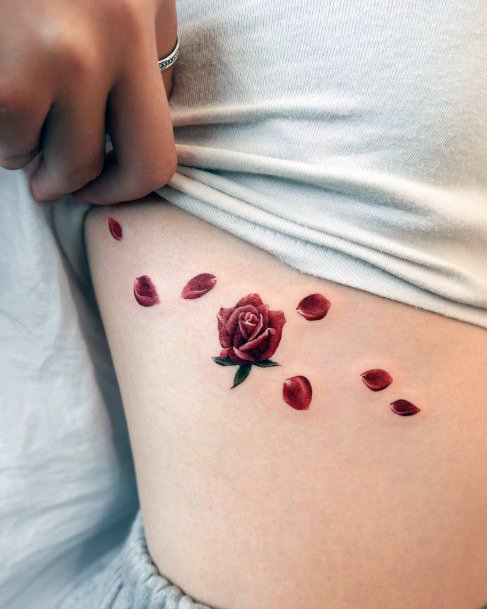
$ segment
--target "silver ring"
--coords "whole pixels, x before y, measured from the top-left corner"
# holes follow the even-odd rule
[[[173,50],[167,56],[162,58],[158,60],[159,69],[161,73],[166,70],[172,66],[176,61],[179,55],[179,36],[177,36],[176,44]]]

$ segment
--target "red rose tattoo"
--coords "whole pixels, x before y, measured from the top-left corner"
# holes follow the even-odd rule
[[[270,359],[278,348],[282,334],[282,329],[286,321],[283,311],[270,311],[268,305],[264,304],[258,294],[250,294],[238,301],[234,307],[228,308],[221,308],[217,316],[219,337],[222,348],[220,356],[213,358],[216,363],[223,366],[240,366],[237,370],[232,388],[242,383],[249,376],[252,366],[269,367],[280,365]]]

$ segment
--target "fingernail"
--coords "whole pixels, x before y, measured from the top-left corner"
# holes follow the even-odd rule
[[[39,197],[32,193],[33,197],[36,202],[40,204],[47,203],[51,203],[57,201],[59,201],[62,197],[49,198],[47,197]]]
[[[43,203],[48,202],[51,200],[50,199],[41,195],[37,192],[37,188],[35,184],[32,179],[32,175],[31,177],[30,184],[30,188],[31,194],[34,199],[37,203]]]
[[[40,204],[47,203],[48,203],[58,200],[56,199],[52,199],[43,197],[39,197],[33,194],[33,197],[36,202]]]
[[[54,196],[50,196],[40,195],[36,192],[36,188],[31,182],[31,193],[36,202],[41,203],[49,203],[59,201],[65,197],[67,195],[63,194],[62,194]]]

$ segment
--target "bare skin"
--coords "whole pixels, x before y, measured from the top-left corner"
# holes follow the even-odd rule
[[[487,375],[487,333],[480,328],[299,273],[270,255],[154,198],[143,203],[89,211],[86,236],[94,283],[121,386],[136,465],[140,497],[149,549],[159,570],[195,599],[219,609],[424,609],[478,609],[487,600]],[[271,308],[284,311],[287,321],[274,358],[282,366],[253,370],[243,384],[231,390],[234,368],[219,367],[211,358],[220,352],[216,316],[220,307],[230,307],[241,297],[256,291]],[[283,379],[302,373],[312,382],[313,396],[309,410],[299,412],[282,402]],[[323,293],[333,305],[323,321],[306,321],[294,309],[306,294]],[[217,275],[217,285],[200,299],[182,300],[181,289],[192,276],[205,271]],[[133,295],[134,278],[148,273],[158,290],[160,305],[140,307]],[[371,392],[359,376],[370,368],[386,368],[395,380],[384,391]],[[391,400],[406,397],[422,409],[416,416],[400,417],[389,410]],[[116,242],[107,229],[108,216],[114,216],[123,226],[124,238]]]
[[[0,166],[9,169],[24,168],[40,151],[39,163],[31,178],[32,195],[39,201],[56,200],[73,191],[78,201],[105,204],[139,198],[168,182],[176,170],[177,158],[168,99],[171,91],[173,67],[160,74],[156,59],[168,54],[175,46],[177,35],[176,0],[78,0],[72,3],[61,0],[2,0],[0,8]],[[105,127],[110,134],[115,153],[105,157]]]

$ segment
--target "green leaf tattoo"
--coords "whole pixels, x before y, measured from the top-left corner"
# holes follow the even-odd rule
[[[234,378],[234,383],[232,387],[230,388],[234,388],[240,384],[247,378],[250,373],[252,367],[252,363],[247,363],[239,366]]]
[[[269,367],[280,366],[280,364],[276,362],[269,359],[261,361],[259,361],[254,363],[255,366],[266,368]]]
[[[212,358],[214,362],[221,366],[239,366],[234,378],[234,383],[231,388],[237,387],[239,385],[247,378],[250,373],[251,369],[253,365],[264,368],[278,366],[281,364],[269,359],[257,362],[250,362],[240,365],[235,363],[231,360],[229,356],[222,358],[217,356]]]
[[[235,363],[227,356],[226,358],[216,357],[211,358],[219,365],[224,366],[234,366],[239,365]]]

